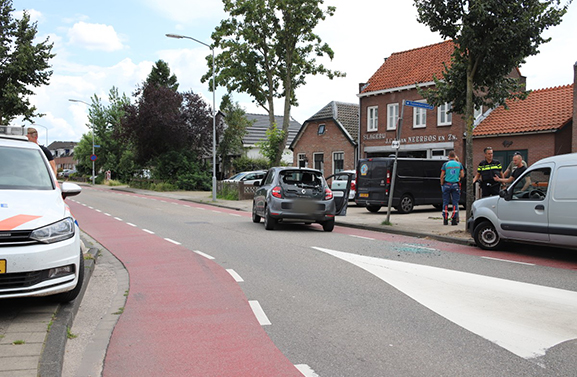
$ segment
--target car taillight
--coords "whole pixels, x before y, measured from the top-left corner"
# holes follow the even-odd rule
[[[333,193],[331,189],[329,188],[325,188],[325,195],[324,200],[329,200],[333,198]]]
[[[281,187],[279,186],[277,186],[273,188],[271,192],[272,196],[276,197],[277,198],[282,198],[282,194]]]
[[[387,176],[386,183],[389,184],[391,183],[391,171],[389,170],[387,170]]]
[[[350,189],[353,190],[357,191],[356,190],[356,180],[352,180],[354,181],[351,181],[351,185]]]

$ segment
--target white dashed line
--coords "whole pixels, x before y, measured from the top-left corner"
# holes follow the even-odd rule
[[[89,209],[95,209],[91,206],[88,206]]]
[[[367,237],[356,235],[349,235],[352,237],[368,240],[376,240],[373,238]]]
[[[211,210],[212,212],[217,213],[223,213],[221,211],[213,210]]]
[[[195,253],[204,257],[211,260],[214,260],[215,258],[209,255],[198,250],[193,250],[194,253],[195,251]]]
[[[258,301],[254,300],[249,300],[249,304],[252,310],[261,326],[270,325],[271,325],[271,323],[265,313]]]
[[[244,281],[240,275],[232,269],[227,269],[226,271],[233,277],[236,282],[244,282]]]
[[[172,243],[176,245],[180,245],[182,244],[169,238],[163,238],[167,241]]]
[[[142,229],[143,231],[148,233],[151,234],[156,234],[154,232],[146,229]]]
[[[103,213],[107,216],[111,216],[111,214],[107,213]]]
[[[127,221],[127,225],[129,225],[133,227],[138,227],[136,225],[128,222]]]
[[[182,205],[187,208],[191,208],[191,206],[187,205]]]
[[[535,266],[535,264],[523,262],[517,261],[508,260],[496,258],[489,257],[483,256],[481,258],[498,261],[505,262],[520,264],[525,265],[531,266]]]
[[[98,209],[96,209],[97,212],[102,213],[102,211]]]
[[[115,217],[113,218],[119,221],[124,221],[122,219],[118,217]]]
[[[199,210],[205,210],[207,209],[203,208],[198,207]]]
[[[297,364],[299,365],[295,365],[295,366],[303,376],[308,377],[319,377],[319,375],[318,374],[314,372],[314,370],[307,365],[305,364]]]
[[[239,217],[243,217],[241,215],[237,214],[229,214],[232,216]]]

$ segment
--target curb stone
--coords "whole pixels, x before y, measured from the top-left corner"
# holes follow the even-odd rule
[[[82,288],[78,296],[73,302],[65,304],[60,304],[55,312],[53,321],[45,340],[44,346],[41,353],[38,368],[38,376],[42,377],[59,376],[62,374],[62,367],[67,339],[67,330],[71,328],[76,314],[81,303],[93,271],[99,249],[92,247],[86,253],[93,257],[89,259],[85,259],[85,271]]]

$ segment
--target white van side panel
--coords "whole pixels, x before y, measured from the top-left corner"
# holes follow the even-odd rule
[[[550,239],[552,243],[573,246],[577,246],[577,161],[572,164],[568,164],[557,167],[554,176],[554,187],[552,187],[552,193],[549,203],[549,223]]]

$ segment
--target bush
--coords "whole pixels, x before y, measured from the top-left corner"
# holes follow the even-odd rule
[[[271,166],[267,159],[264,158],[254,159],[244,156],[234,160],[232,164],[235,171],[237,172],[248,171],[262,170],[266,170]]]
[[[220,189],[217,193],[217,198],[221,199],[230,200],[239,200],[239,192],[238,185],[237,183],[227,182],[222,182],[219,186]]]

